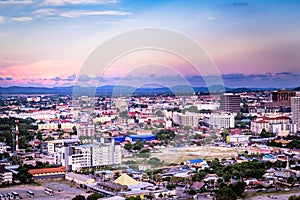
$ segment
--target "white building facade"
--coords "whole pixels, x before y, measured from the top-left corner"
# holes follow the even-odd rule
[[[213,113],[210,115],[206,116],[203,118],[203,122],[213,129],[231,128],[234,128],[234,118],[233,114],[229,113]]]
[[[59,164],[63,166],[66,166],[69,171],[74,170],[79,170],[83,168],[92,167],[97,167],[111,165],[117,165],[121,164],[122,159],[121,158],[121,145],[114,143],[114,138],[103,138],[100,143],[87,144],[79,145],[79,139],[73,139],[50,141],[48,143],[48,153],[55,158],[55,164]]]

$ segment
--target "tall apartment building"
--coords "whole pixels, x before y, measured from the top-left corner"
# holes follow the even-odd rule
[[[78,139],[69,139],[49,141],[48,144],[48,151],[49,155],[55,157],[55,164],[59,164],[63,166],[66,166],[68,171],[75,170],[79,170],[83,168],[104,166],[111,165],[117,165],[121,164],[121,148],[120,144],[115,144],[114,139],[112,138],[101,138],[101,141],[98,143],[88,144],[84,144],[80,145]]]
[[[209,116],[205,116],[203,119],[203,122],[208,126],[214,129],[229,128],[234,128],[234,116],[230,113],[213,113]]]
[[[195,128],[199,126],[199,122],[200,114],[196,113],[194,113],[188,112],[184,114],[175,112],[173,114],[173,122],[176,124],[183,126],[188,126],[195,127]]]
[[[221,95],[220,100],[220,110],[222,110],[226,112],[236,113],[240,112],[240,95],[230,94],[232,93],[227,93],[223,95]]]
[[[291,91],[283,89],[282,90],[276,91],[275,90],[272,94],[272,101],[278,105],[289,106],[291,105],[291,98],[296,96],[296,92],[295,91]]]
[[[291,97],[291,103],[292,119],[292,123],[296,124],[298,128],[297,128],[299,132],[300,124],[300,97]]]

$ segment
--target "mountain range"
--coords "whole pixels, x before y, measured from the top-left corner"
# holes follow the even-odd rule
[[[160,87],[152,88],[148,87],[142,88],[137,88],[129,86],[121,86],[107,85],[105,86],[101,86],[96,88],[90,87],[69,86],[67,87],[54,87],[50,88],[44,87],[24,87],[18,86],[4,87],[0,87],[0,95],[7,94],[46,94],[69,95],[73,95],[75,91],[75,93],[79,95],[85,95],[88,91],[100,96],[104,96],[137,95],[162,95],[164,94],[169,95],[173,94],[178,95],[190,94],[195,93],[215,93],[226,92],[230,92],[235,93],[256,91],[277,90],[281,88],[274,88],[270,87],[262,88],[247,88],[243,87],[239,88],[234,88],[224,87],[219,85],[215,85],[210,87],[202,87],[178,86],[174,86],[169,88],[165,87]],[[300,87],[295,88],[286,88],[291,90],[300,91]]]

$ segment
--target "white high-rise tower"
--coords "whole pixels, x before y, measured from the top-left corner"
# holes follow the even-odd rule
[[[15,120],[16,126],[15,138],[16,136],[15,140],[16,138],[16,149],[15,150],[17,154],[19,151],[19,144],[18,137],[19,133],[18,126],[19,120]]]

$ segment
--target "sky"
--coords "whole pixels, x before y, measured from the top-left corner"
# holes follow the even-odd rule
[[[208,80],[214,80],[220,77],[227,87],[283,87],[288,88],[300,86],[300,20],[300,1],[288,0],[204,0],[198,1],[164,0],[31,0],[0,0],[0,87],[12,86],[55,87],[75,85],[89,86],[117,84],[121,85],[140,86],[155,84],[168,87],[179,85],[205,86]],[[160,38],[161,43],[180,44],[186,51],[179,54],[168,49],[150,49],[143,46],[121,55],[112,60],[109,66],[101,66],[101,59],[106,58],[107,54],[115,52],[129,41],[133,44],[139,39],[146,43],[153,39],[149,32],[135,37],[114,43],[101,52],[96,52],[97,48],[108,41],[116,41],[117,37],[129,31],[145,29],[153,28],[170,31],[183,36],[196,43],[203,50],[193,51],[184,41],[180,41],[167,36]],[[85,68],[94,52],[93,68]],[[197,66],[188,59],[190,55],[196,60]]]

